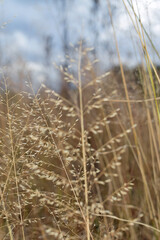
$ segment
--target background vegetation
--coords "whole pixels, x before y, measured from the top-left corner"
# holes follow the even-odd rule
[[[99,74],[97,60],[91,57],[92,49],[85,47],[82,40],[72,49],[73,56],[66,55],[67,61],[63,66],[56,66],[60,73],[62,84],[61,92],[57,93],[46,84],[42,84],[38,90],[33,87],[32,80],[29,75],[26,84],[16,85],[11,76],[7,74],[3,67],[1,71],[0,100],[0,193],[1,201],[0,224],[0,239],[22,240],[78,239],[91,240],[107,239],[158,240],[160,236],[160,138],[159,85],[160,81],[158,69],[154,64],[147,49],[146,39],[150,44],[155,54],[159,55],[134,8],[131,0],[130,7],[123,2],[137,34],[139,40],[141,64],[134,69],[127,69],[122,63],[109,1],[107,1],[119,63],[120,65],[103,74]]]

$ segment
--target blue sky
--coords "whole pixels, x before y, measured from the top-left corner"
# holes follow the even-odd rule
[[[61,55],[61,41],[63,33],[62,32],[62,24],[63,14],[53,0],[0,0],[0,18],[1,24],[8,22],[5,28],[1,30],[1,41],[6,49],[8,54],[21,54],[26,60],[32,59],[36,61],[40,60],[44,54],[43,43],[44,45],[44,36],[50,35],[53,36],[53,41],[54,55],[58,56]],[[72,1],[66,0],[69,8],[68,15],[69,13],[69,23],[70,29],[69,34],[70,38],[70,42],[75,43],[80,35],[85,35],[89,44],[93,44],[92,37],[93,33],[91,29],[89,29],[89,20],[91,4],[91,0],[83,0],[79,1],[75,0]],[[148,24],[147,7],[149,11],[150,22],[152,26],[152,32],[156,43],[157,34],[159,38],[160,22],[160,16],[158,13],[160,9],[160,3],[155,0],[150,1],[148,0],[138,1],[140,9],[141,16],[146,26]],[[119,7],[118,21],[115,19],[115,24],[117,28],[117,33],[122,54],[126,54],[125,48],[126,44],[132,53],[132,48],[127,41],[126,34],[130,26],[123,7]],[[107,31],[103,30],[100,30],[100,43],[107,41],[108,39],[113,40],[111,34],[112,30],[108,28]],[[106,0],[101,0],[101,4],[107,13]],[[100,18],[106,15],[102,12]],[[126,42],[124,45],[123,43],[126,37]]]
[[[43,57],[44,51],[43,53],[44,36],[51,35],[53,36],[54,46],[54,51],[56,55],[61,55],[61,49],[62,29],[61,24],[63,16],[56,4],[55,4],[50,0],[11,0],[2,0],[0,6],[1,23],[8,22],[5,28],[1,30],[1,40],[5,41],[6,47],[13,54],[17,53],[23,55],[24,58],[29,59],[39,59]],[[72,28],[73,33],[71,41],[75,42],[77,36],[80,32],[81,25],[85,22],[89,11],[87,7],[83,8],[83,4],[76,4],[70,6],[70,11],[69,15],[70,21]],[[78,6],[78,10],[75,15],[74,11]],[[85,3],[85,1],[81,1],[84,2],[84,6],[90,5]],[[76,27],[78,23],[79,27]]]
[[[63,17],[63,12],[59,9],[60,0],[55,1],[51,0],[0,0],[0,22],[1,26],[0,35],[0,46],[2,58],[4,61],[14,59],[21,56],[29,65],[36,69],[40,69],[44,63],[45,52],[44,47],[45,42],[44,40],[45,36],[51,35],[53,38],[53,48],[51,61],[55,61],[58,62],[61,57],[63,57],[62,47],[63,25],[62,27]],[[75,44],[81,35],[87,40],[89,46],[94,46],[94,34],[90,19],[91,0],[66,0],[68,7],[69,40],[69,42]],[[134,38],[135,33],[129,30],[131,29],[131,25],[122,5],[119,5],[119,9],[114,20],[122,59],[124,63],[128,63],[128,56],[133,56],[130,59],[130,65],[135,64],[136,60],[134,53],[133,45],[130,39],[130,33],[133,33]],[[158,50],[160,50],[159,38],[160,28],[160,1],[154,0],[139,0],[138,3],[142,20],[147,29],[150,24],[150,32]],[[115,49],[115,46],[113,38],[112,29],[108,24],[106,0],[101,0],[101,11],[97,18],[97,27],[99,30],[99,54],[100,60],[103,59],[104,64],[107,67],[110,61],[107,54],[101,46],[108,42],[111,48]],[[100,25],[104,22],[107,26],[102,29]],[[113,57],[112,61],[116,64],[117,58]],[[121,2],[118,0],[112,0],[115,4]]]

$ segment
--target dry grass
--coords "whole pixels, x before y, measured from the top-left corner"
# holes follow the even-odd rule
[[[159,179],[155,156],[158,152],[157,141],[152,142],[152,151],[149,150],[152,138],[156,135],[153,107],[153,100],[147,101],[143,99],[144,93],[142,87],[137,84],[133,75],[131,80],[131,72],[125,71],[126,80],[134,124],[131,125],[128,114],[128,100],[124,100],[123,82],[119,83],[121,75],[115,71],[97,77],[89,60],[87,64],[83,65],[83,58],[87,59],[88,49],[83,50],[80,45],[77,77],[61,68],[66,82],[71,82],[76,86],[68,91],[68,99],[43,85],[36,94],[30,84],[29,91],[15,94],[10,91],[7,85],[7,80],[4,75],[1,87],[1,143],[1,231],[2,239],[129,239],[150,239],[153,235],[158,237],[159,221],[159,204],[158,183]],[[135,143],[134,133],[138,142]],[[84,81],[81,79],[89,79]],[[151,139],[147,139],[149,135]]]
[[[80,41],[77,58],[71,61],[74,69],[78,69],[77,73],[68,69],[58,68],[63,73],[65,84],[65,90],[62,95],[48,88],[43,84],[37,92],[32,88],[32,84],[28,83],[28,91],[15,93],[11,89],[9,81],[3,73],[0,91],[0,159],[1,163],[0,184],[1,207],[0,218],[0,239],[23,240],[83,239],[91,240],[137,239],[158,240],[160,236],[160,160],[159,151],[160,147],[159,84],[159,76],[153,63],[147,51],[142,24],[135,13],[135,27],[144,51],[144,59],[146,63],[136,69],[138,74],[135,78],[134,72],[123,67],[121,60],[113,22],[112,23],[120,67],[100,76],[95,75],[93,64],[88,57],[89,49],[83,49]],[[74,88],[66,88],[70,82]],[[110,16],[112,21],[112,14],[110,10]]]

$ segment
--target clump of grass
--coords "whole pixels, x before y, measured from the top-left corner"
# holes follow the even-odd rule
[[[125,70],[121,61],[110,5],[108,0],[109,12],[112,24],[120,68],[118,73],[114,70],[99,76],[94,72],[94,64],[97,60],[91,61],[88,56],[90,49],[82,47],[81,41],[76,55],[70,59],[71,65],[67,67],[57,67],[62,73],[65,84],[65,95],[59,94],[43,84],[36,93],[33,88],[32,84],[28,82],[28,92],[14,92],[6,75],[2,73],[0,92],[0,159],[1,163],[0,182],[1,209],[0,226],[0,238],[16,240],[43,239],[64,239],[69,240],[74,239],[95,240],[104,239],[108,240],[117,239],[159,239],[160,233],[160,210],[159,173],[160,169],[159,156],[160,133],[159,128],[159,75],[148,53],[145,38],[146,32],[139,16],[136,15],[132,2],[128,5],[123,1],[126,9],[138,35],[142,47],[144,64],[138,68],[138,82],[131,70]]]
[[[15,94],[10,91],[7,85],[7,79],[3,75],[3,83],[1,86],[1,140],[0,144],[1,152],[1,233],[5,239],[117,239],[130,232],[130,223],[136,220],[122,223],[117,221],[118,218],[125,219],[128,212],[118,210],[116,204],[128,200],[126,199],[133,187],[133,179],[128,179],[121,184],[119,181],[119,171],[121,164],[121,160],[126,151],[127,147],[124,139],[132,132],[135,125],[116,133],[112,136],[108,134],[111,122],[119,115],[120,109],[112,109],[109,113],[105,106],[108,101],[101,88],[101,79],[108,75],[108,73],[98,77],[93,81],[86,82],[82,80],[87,75],[89,70],[82,65],[82,56],[87,56],[87,50],[83,50],[80,43],[78,59],[78,75],[76,76],[64,70],[65,81],[74,84],[76,88],[74,102],[67,99],[43,85],[36,94],[31,85],[28,93],[19,93]],[[88,100],[84,94],[87,90],[90,96]]]
[[[70,97],[66,98],[43,85],[36,93],[30,83],[28,92],[13,93],[7,85],[7,78],[4,74],[1,86],[0,113],[1,129],[0,149],[1,163],[1,222],[1,234],[3,239],[88,239],[139,239],[139,231],[143,232],[147,228],[150,236],[154,231],[158,237],[158,217],[154,221],[151,217],[152,211],[147,215],[146,210],[148,206],[152,205],[154,200],[138,197],[141,187],[137,184],[140,177],[134,169],[139,167],[142,174],[142,182],[146,176],[146,166],[140,165],[138,152],[136,150],[138,144],[141,154],[145,155],[144,148],[139,135],[136,144],[134,140],[134,133],[139,126],[138,115],[133,114],[133,119],[136,115],[136,124],[132,125],[128,122],[126,100],[122,100],[123,91],[115,92],[117,86],[116,77],[114,77],[114,85],[110,84],[112,73],[106,73],[100,76],[95,75],[91,62],[87,56],[90,49],[83,49],[80,42],[77,60],[72,61],[78,69],[78,74],[73,74],[70,69],[60,67],[59,70],[63,72],[65,84],[72,83],[73,88],[69,90]],[[132,170],[133,164],[130,159],[137,165]],[[139,111],[145,110],[140,106]],[[145,190],[149,191],[149,184]],[[109,85],[106,89],[106,80]],[[132,103],[137,104],[135,99]],[[142,201],[137,200],[135,195]]]

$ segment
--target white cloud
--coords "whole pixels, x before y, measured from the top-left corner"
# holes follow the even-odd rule
[[[1,44],[5,50],[5,57],[11,59],[16,57],[17,56],[22,56],[24,59],[29,60],[30,58],[37,59],[43,58],[44,54],[44,50],[43,49],[40,40],[35,37],[28,36],[28,35],[20,31],[15,31],[12,33],[1,33]]]
[[[33,61],[38,64],[39,62],[44,60],[44,44],[43,35],[53,35],[53,60],[57,60],[57,56],[62,54],[62,43],[63,31],[62,24],[63,14],[60,10],[57,4],[60,3],[60,0],[55,1],[55,6],[53,1],[49,0],[5,0],[0,3],[0,19],[1,23],[11,20],[4,30],[1,30],[0,34],[1,40],[1,44],[4,50],[6,58],[10,59],[15,56],[20,55],[27,61],[31,63],[32,61],[32,68],[36,70],[39,65],[33,67]],[[69,34],[69,41],[75,44],[79,37],[83,37],[89,40],[90,45],[94,43],[94,28],[89,20],[90,18],[91,0],[80,0],[82,1],[73,0],[71,5],[68,6],[69,10],[68,15],[69,20],[68,24]],[[125,13],[123,3],[119,7],[119,14],[116,14],[114,21],[122,59],[126,59],[128,53],[128,49],[133,53],[132,43],[129,34],[130,34],[129,29],[133,33],[129,19]],[[160,28],[159,20],[160,21],[159,13],[160,9],[160,1],[152,0],[139,0],[138,3],[139,10],[144,24],[148,31],[148,11],[151,24],[151,31],[155,39],[156,47],[159,48],[159,44],[157,40],[159,38]],[[102,21],[106,26],[99,29],[99,43],[102,44],[108,41],[110,42],[114,42],[112,29],[108,26],[109,18],[106,0],[101,0],[102,13],[99,17],[99,22],[97,22],[97,26],[101,26]],[[112,3],[119,4],[120,0],[112,0]],[[65,0],[69,3],[72,1]],[[136,3],[135,0],[132,3]],[[17,18],[14,18],[15,14]],[[135,5],[134,4],[136,10],[136,4]]]

